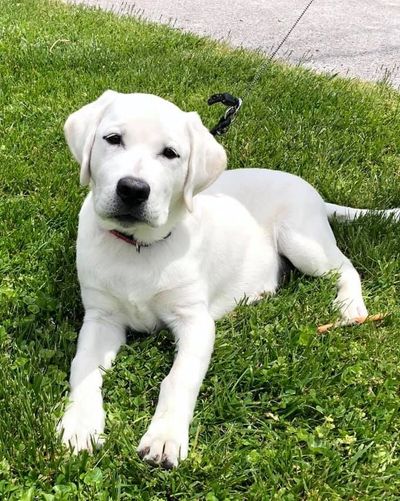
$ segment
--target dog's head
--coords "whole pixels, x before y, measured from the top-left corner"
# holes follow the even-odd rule
[[[226,155],[223,148],[203,125],[197,113],[183,111],[173,104],[157,96],[145,94],[122,94],[107,90],[102,96],[69,116],[64,127],[66,139],[72,153],[81,166],[80,180],[83,185],[90,183],[93,193],[95,211],[104,227],[119,230],[137,235],[141,233],[151,240],[151,229],[166,227],[184,207],[191,211],[193,196],[208,187],[226,167]]]

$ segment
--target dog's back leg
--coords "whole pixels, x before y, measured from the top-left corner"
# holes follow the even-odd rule
[[[280,226],[278,236],[278,246],[280,254],[288,258],[296,268],[307,275],[320,276],[332,271],[337,271],[339,275],[338,282],[338,293],[335,302],[341,313],[343,323],[352,323],[355,319],[366,317],[368,312],[363,301],[360,277],[351,262],[337,247],[334,235],[325,214],[317,211],[313,214],[306,214],[310,217],[300,219],[295,215],[287,220]]]

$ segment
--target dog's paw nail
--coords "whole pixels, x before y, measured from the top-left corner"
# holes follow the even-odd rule
[[[150,449],[150,447],[146,447],[138,451],[138,456],[139,454],[140,459],[144,459],[145,456],[149,453]]]
[[[155,467],[160,466],[160,455],[156,454],[157,455],[146,457],[145,456],[144,461],[150,465]]]
[[[170,460],[164,453],[162,457],[161,464],[162,468],[167,469],[169,470],[174,468],[176,465],[172,462]]]

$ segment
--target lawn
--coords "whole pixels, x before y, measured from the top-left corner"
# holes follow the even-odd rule
[[[400,241],[399,224],[370,217],[345,225],[334,224],[339,244],[362,274],[367,305],[372,314],[383,311],[389,314],[381,323],[337,329],[325,335],[317,335],[314,327],[336,317],[330,305],[335,293],[333,278],[311,279],[294,272],[275,297],[254,306],[242,305],[218,323],[214,357],[199,398],[191,431],[191,450],[188,459],[172,472],[153,468],[141,462],[135,450],[154,410],[159,386],[173,359],[173,347],[166,331],[153,336],[132,335],[105,379],[106,444],[97,454],[72,456],[61,445],[54,431],[66,401],[69,368],[83,314],[74,262],[77,215],[86,190],[79,187],[78,169],[65,145],[62,128],[68,114],[110,88],[125,92],[139,91],[159,94],[187,110],[197,110],[209,127],[215,124],[222,110],[216,106],[208,109],[205,99],[214,92],[228,91],[241,96],[257,71],[261,56],[143,22],[42,0],[0,1],[0,367],[0,498],[22,500],[194,500],[400,499],[399,413],[400,353]],[[400,94],[386,86],[365,84],[275,64],[261,78],[223,142],[229,154],[230,167],[261,166],[297,173],[312,183],[329,202],[375,208],[400,207]]]

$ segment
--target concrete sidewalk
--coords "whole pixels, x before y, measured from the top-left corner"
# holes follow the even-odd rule
[[[321,71],[373,81],[386,81],[400,89],[400,0],[315,0],[278,55],[282,59]],[[78,3],[110,9],[121,14],[127,14],[171,25],[180,29],[226,41],[232,45],[261,50],[269,54],[272,48],[277,46],[309,0],[217,0],[213,2],[196,0],[114,0],[65,0],[70,3]]]

